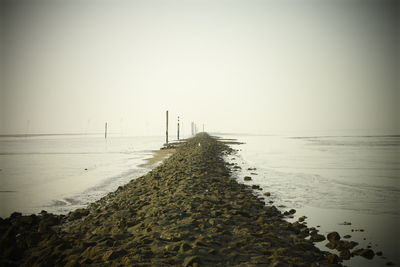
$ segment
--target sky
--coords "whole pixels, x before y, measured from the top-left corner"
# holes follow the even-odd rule
[[[0,134],[51,133],[89,133],[102,132],[106,121],[111,133],[121,133],[125,135],[163,135],[165,131],[165,111],[169,110],[171,132],[176,130],[176,118],[180,115],[183,135],[190,133],[190,121],[195,121],[201,130],[203,123],[206,131],[263,134],[290,132],[323,132],[327,133],[364,131],[380,133],[400,134],[399,41],[399,5],[397,1],[373,0],[296,0],[265,1],[247,0],[159,0],[132,1],[124,0],[56,0],[3,0],[1,8],[0,64]]]

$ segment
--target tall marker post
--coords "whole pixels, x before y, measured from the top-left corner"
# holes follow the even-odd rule
[[[177,131],[177,139],[179,142],[180,136],[179,137],[180,132],[180,127],[179,120],[179,116],[178,116]]]
[[[168,109],[166,112],[166,144],[168,144]]]
[[[105,124],[105,140],[107,137],[107,121]]]

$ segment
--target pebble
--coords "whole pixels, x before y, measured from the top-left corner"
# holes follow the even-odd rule
[[[302,216],[298,218],[299,223],[300,222],[304,222],[307,217],[306,216]]]
[[[373,250],[371,249],[358,249],[352,252],[355,255],[361,256],[365,258],[370,259],[374,258],[375,254]]]
[[[338,232],[332,232],[327,235],[327,239],[332,243],[334,243],[338,242],[341,238]]]

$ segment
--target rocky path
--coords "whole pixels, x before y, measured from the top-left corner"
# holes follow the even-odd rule
[[[54,215],[43,212],[39,215],[23,216],[16,212],[8,219],[0,219],[0,266],[20,265],[25,266],[115,266],[261,266],[337,266],[337,256],[318,250],[311,241],[305,239],[311,230],[301,223],[290,223],[284,220],[282,213],[273,206],[266,206],[252,191],[250,187],[236,182],[230,175],[229,165],[223,160],[223,155],[232,153],[232,149],[206,134],[200,134],[178,147],[176,152],[162,164],[144,176],[134,180],[84,209],[77,210],[67,215]]]

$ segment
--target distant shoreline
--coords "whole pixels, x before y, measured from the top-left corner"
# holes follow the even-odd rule
[[[0,138],[7,137],[18,137],[16,138],[23,137],[32,137],[49,136],[71,136],[96,135],[102,135],[102,133],[58,133],[52,134],[48,133],[46,134],[0,134]]]

